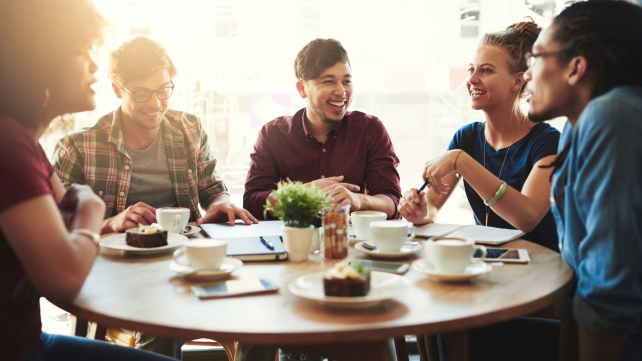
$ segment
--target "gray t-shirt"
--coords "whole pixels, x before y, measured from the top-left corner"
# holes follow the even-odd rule
[[[146,150],[138,150],[125,146],[128,153],[132,160],[132,169],[130,186],[126,201],[126,208],[138,202],[143,202],[155,208],[168,207],[172,207],[178,205],[169,173],[162,128],[161,128],[151,145]]]

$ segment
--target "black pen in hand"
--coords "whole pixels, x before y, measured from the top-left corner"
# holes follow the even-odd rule
[[[429,181],[427,178],[424,183],[418,188],[417,193],[418,194],[425,189],[426,186],[429,185]]]
[[[273,250],[274,250],[274,245],[263,237],[264,236],[260,236],[260,239],[261,243],[265,245],[268,249]]]

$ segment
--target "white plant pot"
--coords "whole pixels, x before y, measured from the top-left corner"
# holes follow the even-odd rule
[[[299,262],[304,261],[308,259],[314,234],[316,230],[311,224],[308,228],[301,228],[285,226],[282,226],[282,233],[284,248],[288,254],[288,258],[290,261]]]

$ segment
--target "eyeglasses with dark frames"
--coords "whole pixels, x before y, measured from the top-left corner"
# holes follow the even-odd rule
[[[135,101],[139,103],[144,103],[150,100],[152,95],[155,94],[159,100],[165,100],[170,98],[173,92],[174,86],[173,82],[170,80],[171,86],[167,86],[159,88],[155,91],[145,90],[137,90],[133,91],[123,86],[124,87],[120,87],[133,95]]]
[[[546,52],[536,53],[528,53],[525,55],[527,66],[530,68],[534,66],[536,62],[537,58],[553,55],[555,55],[568,50],[571,48],[565,48],[559,50]]]

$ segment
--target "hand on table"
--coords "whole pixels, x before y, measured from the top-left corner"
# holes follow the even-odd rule
[[[123,232],[128,229],[135,228],[139,225],[137,224],[148,225],[156,222],[156,209],[142,202],[137,203],[128,207],[124,211],[113,217],[108,219],[107,223],[112,232]]]
[[[223,222],[227,219],[231,225],[235,225],[235,219],[241,219],[245,224],[249,225],[253,223],[258,223],[258,220],[250,214],[250,212],[227,201],[221,201],[212,203],[204,216],[196,221],[196,225],[199,226],[204,223],[210,223]]]
[[[358,192],[360,188],[358,186],[346,183],[336,183],[326,187],[322,189],[325,193],[333,198],[335,203],[340,204],[350,204],[350,211],[356,211],[362,209],[361,199],[359,198],[359,194],[353,192]]]
[[[404,193],[404,197],[400,198],[398,208],[400,215],[409,222],[416,223],[424,219],[427,215],[427,209],[426,192],[424,191],[417,193],[417,188],[412,188],[411,190]]]
[[[334,176],[332,177],[322,178],[304,184],[313,185],[320,189],[324,189],[333,185],[340,185],[344,187],[353,192],[358,192],[360,189],[360,187],[349,183],[345,183],[341,182],[344,178],[344,176]]]

